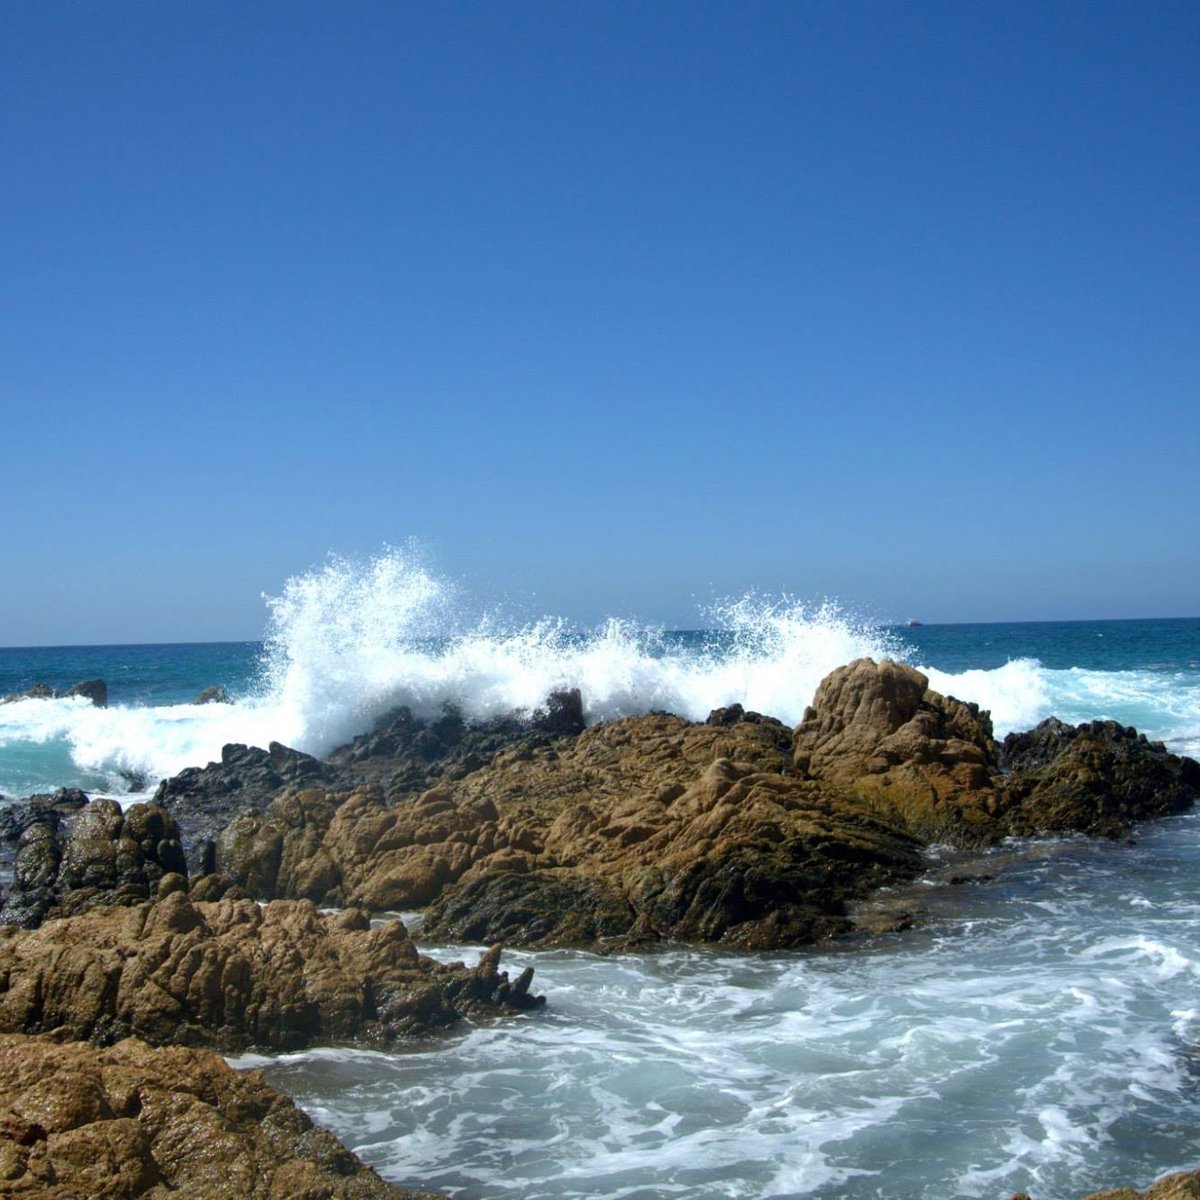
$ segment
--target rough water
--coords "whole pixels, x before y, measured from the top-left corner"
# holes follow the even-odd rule
[[[1135,845],[1074,840],[997,850],[993,879],[951,887],[934,876],[902,900],[927,912],[911,932],[828,950],[762,957],[681,950],[606,958],[567,952],[507,955],[510,971],[532,963],[545,1010],[383,1054],[330,1048],[269,1060],[248,1058],[390,1178],[467,1197],[1000,1197],[1026,1189],[1038,1200],[1063,1200],[1200,1162],[1200,881],[1200,814],[1141,828]],[[860,654],[901,657],[927,671],[934,687],[991,709],[999,735],[1054,714],[1071,721],[1111,716],[1196,757],[1200,752],[1200,620],[880,628],[837,609],[751,595],[696,615],[703,631],[669,632],[617,621],[587,632],[550,620],[520,626],[480,609],[405,554],[389,553],[361,566],[338,561],[293,581],[271,604],[265,642],[212,646],[90,647],[0,650],[0,694],[103,676],[111,689],[107,710],[77,698],[0,704],[0,793],[15,796],[68,784],[135,797],[161,777],[219,756],[222,743],[278,740],[318,754],[353,736],[398,702],[431,714],[450,701],[474,717],[537,704],[552,687],[580,685],[589,719],[664,708],[697,718],[735,701],[796,723],[825,673]],[[197,706],[190,701],[206,686],[224,686],[234,703]],[[473,957],[476,949],[424,947],[444,957]]]
[[[1079,841],[1045,846],[994,881],[966,886],[919,930],[832,951],[758,957],[686,951],[608,958],[565,952],[508,955],[511,968],[532,964],[549,1001],[544,1011],[395,1054],[323,1049],[268,1062],[247,1057],[391,1179],[435,1186],[461,1197],[926,1197],[1003,1197],[1020,1188],[1043,1200],[1063,1200],[1200,1161],[1200,1010],[1195,1001],[1200,952],[1200,895],[1179,896],[1180,880],[1195,877],[1200,847],[1200,818],[1187,816],[1148,831],[1136,846]]]

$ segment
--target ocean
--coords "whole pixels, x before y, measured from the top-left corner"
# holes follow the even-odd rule
[[[506,953],[510,971],[532,964],[546,1009],[385,1052],[330,1047],[279,1057],[242,1056],[390,1179],[467,1198],[805,1197],[946,1200],[1030,1192],[1036,1200],[1064,1200],[1200,1163],[1200,812],[1142,827],[1131,843],[1062,840],[998,847],[979,882],[951,886],[938,851],[911,898],[925,917],[909,932],[780,956],[681,950],[603,957],[578,952]],[[69,785],[131,801],[150,793],[159,778],[218,757],[223,743],[280,741],[319,755],[362,731],[398,702],[429,714],[452,702],[474,717],[535,705],[554,687],[580,686],[589,720],[661,708],[698,719],[732,701],[796,724],[827,671],[859,655],[899,657],[925,670],[935,688],[990,709],[999,736],[1053,714],[1071,722],[1110,717],[1200,758],[1200,619],[882,627],[832,606],[750,595],[702,613],[702,630],[668,631],[617,620],[583,633],[556,619],[518,625],[463,601],[454,587],[394,553],[361,567],[338,562],[294,580],[271,604],[261,643],[0,649],[0,695],[98,677],[109,683],[108,709],[75,697],[0,704],[0,795],[14,797]],[[421,946],[438,957],[472,959],[479,947]],[[218,685],[233,702],[195,705],[197,693]]]

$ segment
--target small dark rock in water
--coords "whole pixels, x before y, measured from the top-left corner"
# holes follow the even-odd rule
[[[125,782],[130,791],[136,792],[140,792],[145,790],[148,781],[145,773],[141,771],[121,768],[119,774]]]
[[[66,697],[82,696],[88,698],[96,707],[106,707],[108,702],[108,688],[104,680],[100,679],[80,681],[61,694]]]
[[[211,686],[201,691],[192,702],[197,705],[212,703],[231,703],[230,698],[224,689],[219,686]]]
[[[76,696],[86,696],[97,707],[107,707],[108,691],[105,681],[98,679],[81,681],[64,691],[59,691],[44,682],[37,682],[23,692],[6,695],[0,699],[0,703],[10,703],[22,700],[64,698]]]
[[[55,698],[57,693],[51,686],[43,682],[39,682],[22,692],[5,695],[0,703],[11,703],[28,699],[46,699]]]
[[[535,729],[554,735],[576,736],[583,731],[585,727],[580,688],[573,688],[549,693],[545,709],[535,710],[532,723]]]

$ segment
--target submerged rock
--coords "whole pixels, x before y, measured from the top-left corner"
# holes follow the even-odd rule
[[[267,1085],[260,1072],[237,1072],[211,1051],[173,1047],[156,1049],[130,1038],[107,1049],[18,1035],[0,1035],[0,1092],[7,1108],[0,1120],[0,1189],[6,1195],[62,1200],[88,1196],[122,1200],[169,1195],[184,1200],[277,1200],[281,1197],[320,1197],[326,1200],[420,1200],[419,1196],[384,1181],[286,1098]]]
[[[36,931],[0,928],[0,1032],[42,1033],[105,1044],[133,1035],[154,1044],[293,1050],[317,1042],[363,1041],[382,1043],[443,1028],[468,1015],[537,1007],[543,999],[529,995],[531,970],[512,983],[498,968],[499,948],[484,956],[476,968],[440,964],[418,954],[400,920],[373,927],[360,909],[325,916],[304,900],[259,905],[249,900],[191,901],[175,876],[162,899],[125,909],[102,909],[46,923]]]

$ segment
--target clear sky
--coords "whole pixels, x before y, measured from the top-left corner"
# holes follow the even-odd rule
[[[7,0],[0,8],[0,388],[6,513],[0,545],[0,645],[255,638],[264,630],[263,594],[326,559],[419,537],[436,566],[480,597],[589,624],[611,614],[691,627],[700,602],[749,589],[829,597],[879,618],[946,621],[1200,614],[1200,6],[1193,3],[520,2],[150,3]]]

